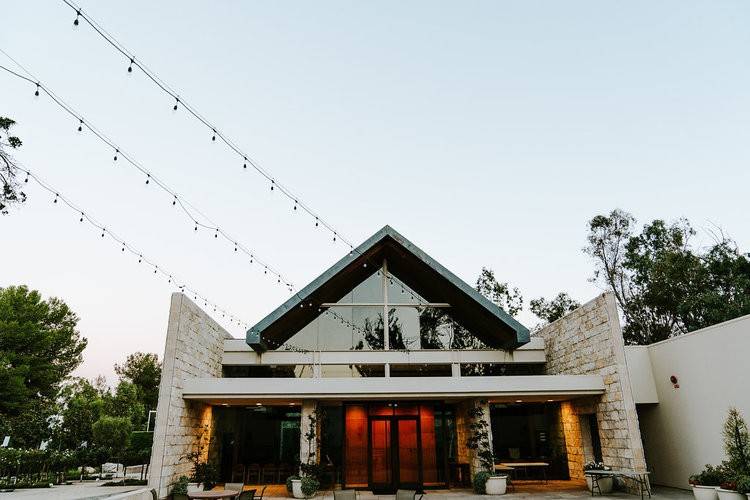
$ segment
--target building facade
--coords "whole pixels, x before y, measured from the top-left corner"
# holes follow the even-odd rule
[[[619,322],[613,298],[606,293],[531,335],[529,330],[387,225],[249,330],[245,339],[234,339],[183,293],[172,296],[152,455],[150,483],[164,498],[178,477],[191,474],[187,453],[196,452],[217,466],[221,481],[241,481],[247,484],[282,483],[303,466],[315,467],[329,487],[359,488],[384,492],[402,488],[447,488],[465,485],[482,465],[481,454],[471,444],[472,422],[485,421],[490,432],[485,446],[493,452],[495,463],[530,462],[546,463],[547,477],[582,479],[584,462],[598,460],[621,469],[644,471],[646,466]]]

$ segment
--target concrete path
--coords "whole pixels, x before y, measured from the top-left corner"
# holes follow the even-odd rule
[[[143,488],[143,486],[128,486],[106,487],[101,486],[102,482],[83,482],[70,485],[62,485],[49,488],[20,489],[7,493],[0,493],[0,500],[23,499],[57,500],[96,499],[106,498],[118,494]]]

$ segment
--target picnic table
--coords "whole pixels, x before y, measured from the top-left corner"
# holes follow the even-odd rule
[[[639,487],[639,492],[642,500],[644,497],[644,492],[647,493],[649,498],[651,498],[651,492],[648,477],[651,472],[638,472],[626,470],[586,470],[584,474],[591,477],[592,484],[591,491],[593,497],[596,489],[601,497],[602,493],[599,484],[599,480],[604,477],[621,477],[635,481]]]
[[[506,470],[509,472],[519,469],[524,470],[525,477],[528,477],[528,469],[532,468],[536,468],[541,470],[544,483],[547,483],[546,471],[550,464],[546,462],[534,462],[530,461],[526,462],[519,461],[517,462],[505,462],[495,465],[495,470],[498,471]]]
[[[236,490],[211,490],[207,491],[202,491],[188,492],[187,495],[189,499],[212,499],[233,498],[237,496],[240,492]]]

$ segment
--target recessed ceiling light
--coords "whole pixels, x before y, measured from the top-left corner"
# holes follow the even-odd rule
[[[257,402],[256,405],[257,406],[262,406],[262,403],[261,402]]]
[[[228,406],[228,403],[222,403],[222,406]]]
[[[516,400],[516,403],[519,403],[523,402],[523,401],[519,399],[520,400]]]
[[[548,399],[547,402],[552,402],[555,400],[551,399]]]

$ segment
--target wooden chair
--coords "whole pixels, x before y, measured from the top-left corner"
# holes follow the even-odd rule
[[[245,466],[242,464],[235,464],[232,469],[231,478],[232,482],[245,482]]]
[[[261,483],[261,469],[258,463],[248,465],[245,469],[245,475],[244,484],[254,484],[256,485]]]
[[[276,484],[279,468],[276,464],[266,464],[262,466],[261,480],[261,484]]]

